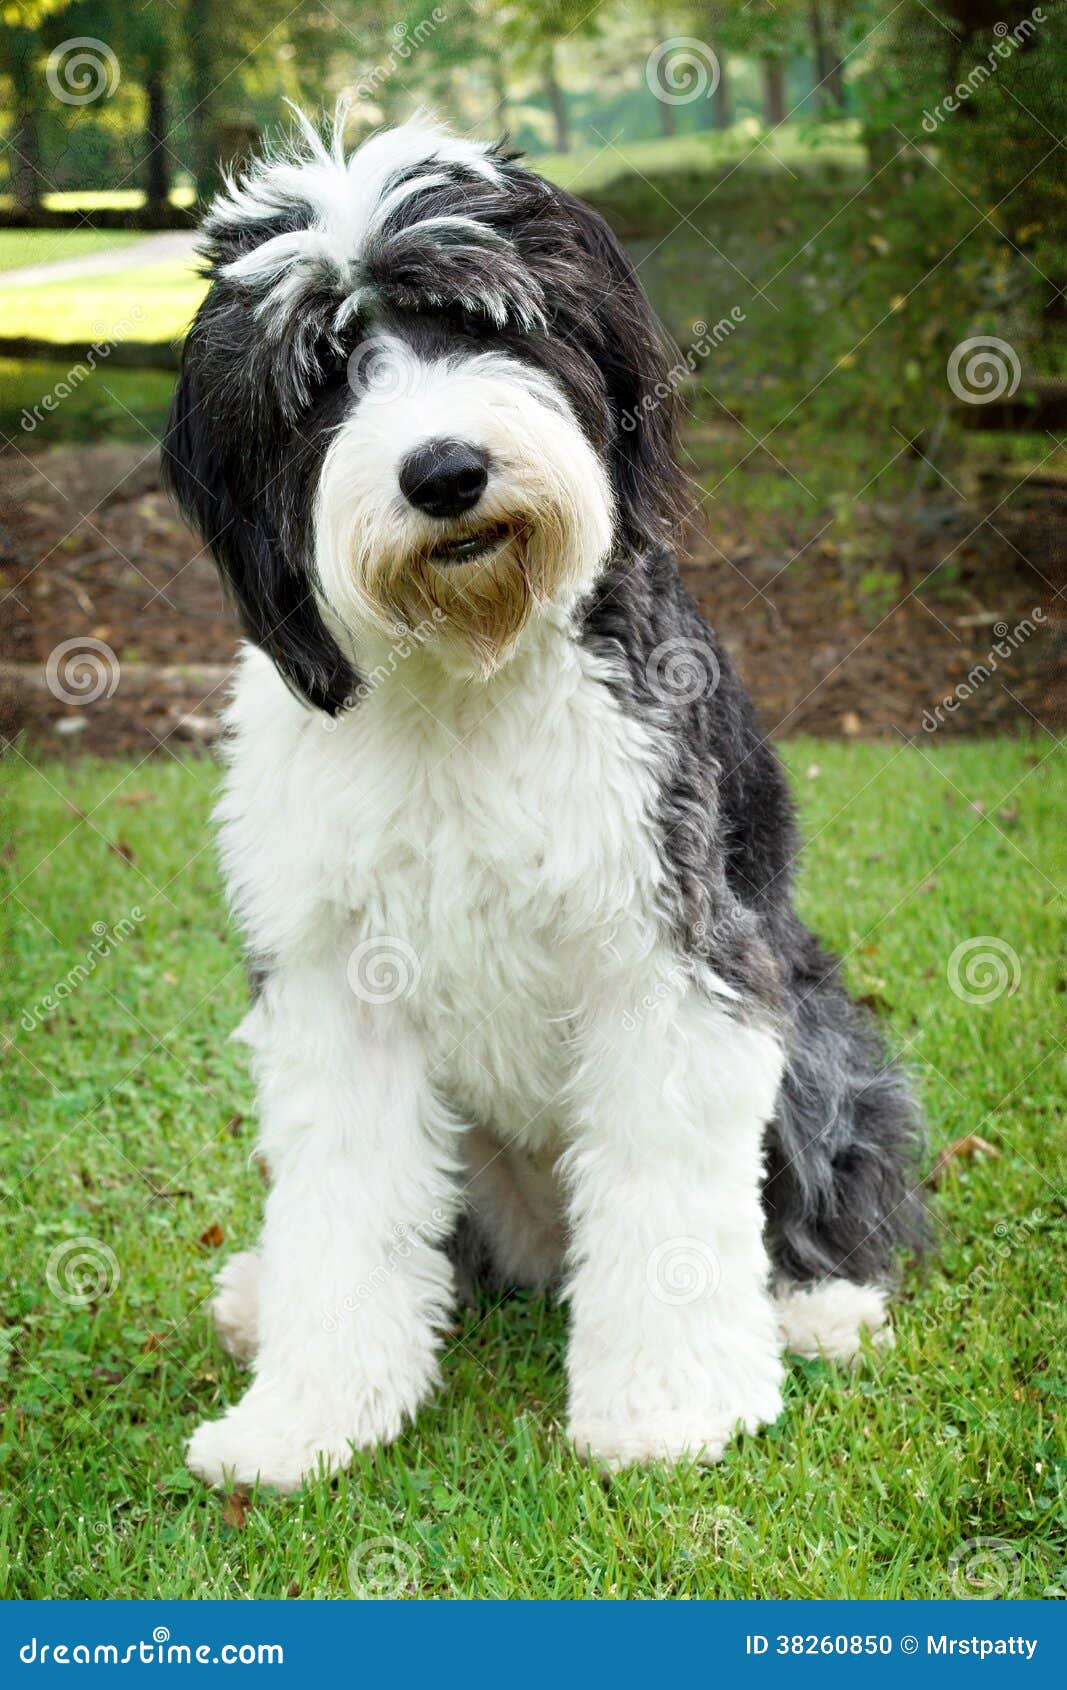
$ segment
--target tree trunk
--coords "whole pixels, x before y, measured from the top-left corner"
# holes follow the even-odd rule
[[[197,195],[201,201],[209,200],[218,186],[218,166],[214,119],[215,113],[213,94],[218,79],[215,75],[211,41],[210,0],[187,0],[185,12],[185,42],[188,65],[191,106],[187,119],[190,135],[190,157]]]
[[[712,97],[712,125],[715,130],[722,131],[730,127],[732,120],[732,102],[725,56],[718,53],[719,78]]]
[[[165,212],[169,204],[170,178],[170,160],[166,145],[167,129],[167,101],[165,67],[160,63],[149,68],[145,80],[145,89],[147,100],[147,117],[145,133],[145,188],[148,210],[158,213]]]
[[[659,114],[660,129],[662,138],[667,139],[672,138],[675,133],[675,108],[671,102],[657,97],[656,102]]]
[[[819,0],[812,0],[808,10],[814,62],[814,78],[819,108],[825,112],[845,110],[843,71],[835,20],[826,18]]]
[[[776,57],[767,56],[762,60],[763,80],[763,120],[766,127],[772,130],[784,122],[787,114],[786,99],[786,74],[784,62]]]
[[[555,132],[555,150],[564,153],[570,151],[570,135],[566,96],[557,79],[555,64],[555,44],[551,43],[546,47],[543,72],[544,88],[553,119]]]
[[[10,186],[17,210],[33,212],[39,207],[43,179],[42,175],[39,124],[39,85],[44,86],[44,78],[35,74],[34,55],[37,45],[35,37],[28,29],[13,33],[10,71],[12,86],[14,115],[10,139]]]

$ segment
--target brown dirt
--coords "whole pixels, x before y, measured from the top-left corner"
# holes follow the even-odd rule
[[[686,579],[736,660],[770,733],[871,736],[919,735],[928,714],[989,656],[996,639],[1039,609],[1044,619],[954,711],[943,710],[943,733],[1060,732],[1067,724],[1067,628],[1065,618],[1067,489],[1042,486],[998,509],[998,488],[990,486],[985,504],[860,513],[870,532],[893,533],[889,572],[870,576],[861,530],[840,546],[812,518],[810,535],[754,534],[740,511],[718,508],[691,547]],[[167,746],[203,745],[212,739],[237,636],[212,564],[159,487],[158,454],[120,445],[54,448],[34,458],[0,456],[0,564],[5,613],[0,626],[0,726],[8,737],[21,729],[37,752],[145,755]],[[99,641],[116,655],[120,673],[107,672],[103,695],[88,703],[56,697],[48,684],[48,659],[63,641]]]

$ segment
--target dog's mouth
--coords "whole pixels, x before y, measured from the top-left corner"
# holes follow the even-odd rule
[[[446,568],[481,559],[499,548],[514,533],[510,524],[497,522],[473,533],[444,540],[432,547],[428,554],[429,561],[437,567]]]

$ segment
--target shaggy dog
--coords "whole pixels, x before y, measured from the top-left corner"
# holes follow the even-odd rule
[[[255,1365],[244,1399],[192,1437],[188,1464],[208,1481],[293,1485],[396,1436],[435,1389],[440,1343],[463,1285],[561,1285],[570,1307],[568,1432],[578,1452],[604,1464],[719,1458],[737,1431],[772,1423],[782,1410],[783,1349],[845,1358],[881,1326],[896,1247],[918,1241],[922,1211],[909,1179],[918,1119],[905,1082],[790,901],[796,837],[787,783],[724,652],[681,585],[671,542],[679,511],[668,350],[626,256],[599,216],[495,148],[418,122],[374,136],[351,155],[303,121],[296,142],[227,185],[204,226],[212,285],[190,332],[164,448],[169,485],[219,562],[248,636],[228,717],[228,776],[218,813],[224,871],[257,988],[242,1034],[253,1050],[262,1150],[273,1173],[260,1249],[234,1258],[221,1273],[215,1313],[224,1343]]]

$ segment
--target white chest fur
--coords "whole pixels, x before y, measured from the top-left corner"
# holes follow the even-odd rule
[[[554,1130],[552,1104],[565,1081],[569,1046],[589,995],[614,976],[625,1002],[663,939],[656,913],[661,871],[650,826],[654,749],[646,733],[622,714],[587,656],[560,627],[545,623],[507,667],[485,684],[449,680],[420,652],[400,664],[334,724],[293,700],[264,657],[247,653],[231,716],[236,735],[231,770],[220,812],[226,877],[253,950],[284,962],[308,952],[341,951],[350,990],[367,1001],[403,999],[447,1092],[474,1117],[535,1144]]]

